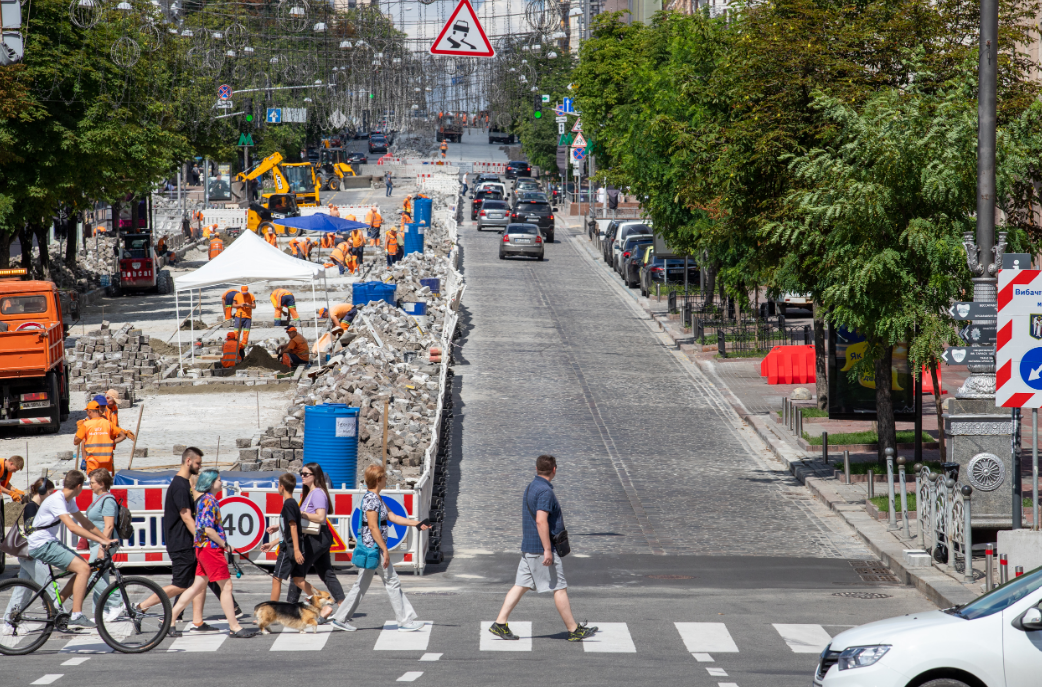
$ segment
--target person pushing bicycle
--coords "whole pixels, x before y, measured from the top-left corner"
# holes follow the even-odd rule
[[[61,592],[61,597],[66,599],[71,585],[73,597],[73,608],[68,627],[93,628],[97,625],[81,612],[91,569],[89,564],[58,539],[58,527],[63,524],[73,534],[98,543],[104,548],[118,541],[104,536],[77,507],[76,499],[82,491],[85,480],[83,472],[72,470],[65,475],[62,489],[54,492],[42,502],[32,523],[33,529],[27,538],[28,555],[32,558],[76,575]]]

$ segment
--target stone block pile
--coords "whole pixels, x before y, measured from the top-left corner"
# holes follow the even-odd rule
[[[160,370],[161,361],[150,345],[150,337],[128,323],[114,330],[106,320],[98,330],[93,330],[78,338],[72,351],[67,353],[70,367],[70,389],[74,391],[85,391],[91,394],[102,393],[111,388],[117,389],[122,397],[133,403],[136,392],[155,379]]]

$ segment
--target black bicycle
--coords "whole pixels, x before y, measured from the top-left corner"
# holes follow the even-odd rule
[[[106,573],[111,574],[114,580],[104,590],[95,604],[95,622],[101,639],[116,651],[123,653],[144,653],[158,646],[166,636],[172,622],[172,606],[161,586],[149,579],[140,577],[124,577],[111,558],[119,546],[113,543],[108,549],[109,554],[91,563],[91,573],[87,587],[89,595]],[[42,588],[35,581],[17,578],[0,582],[0,655],[24,655],[34,652],[48,640],[53,631],[66,632],[71,613],[62,608],[61,588],[57,581],[75,575],[67,571],[56,574],[51,566],[48,584]],[[137,605],[156,594],[160,602],[142,611]]]

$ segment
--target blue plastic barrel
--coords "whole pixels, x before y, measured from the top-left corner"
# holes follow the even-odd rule
[[[368,281],[370,282],[357,283],[352,286],[352,305],[363,305],[376,300],[383,300],[390,304],[394,305],[396,288],[395,284],[388,284],[378,281]]]
[[[432,220],[432,209],[433,203],[431,199],[427,198],[418,198],[413,201],[413,215],[414,221],[418,223],[422,221],[427,227],[431,226]]]
[[[420,280],[421,286],[425,286],[428,287],[433,295],[438,296],[440,295],[440,278],[426,278]]]
[[[424,247],[424,236],[425,224],[415,223],[406,224],[403,245],[405,255],[415,252],[423,253]]]
[[[426,316],[427,312],[427,304],[424,302],[402,302],[402,308],[404,312],[414,317],[419,317]]]
[[[356,476],[358,449],[359,407],[350,407],[345,404],[323,404],[305,407],[304,444],[304,463],[314,462],[319,464],[330,479],[330,487],[339,489],[341,484],[346,484],[350,489],[356,485]]]
[[[370,285],[374,282],[366,282],[362,283],[355,283],[352,287],[352,304],[355,305],[366,304],[371,300],[370,293]]]

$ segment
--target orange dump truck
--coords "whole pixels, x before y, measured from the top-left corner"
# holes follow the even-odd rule
[[[47,281],[6,281],[1,279],[24,274],[24,270],[0,269],[0,427],[36,428],[46,433],[56,433],[69,414],[69,378],[64,349],[65,329],[61,294],[54,283]]]

